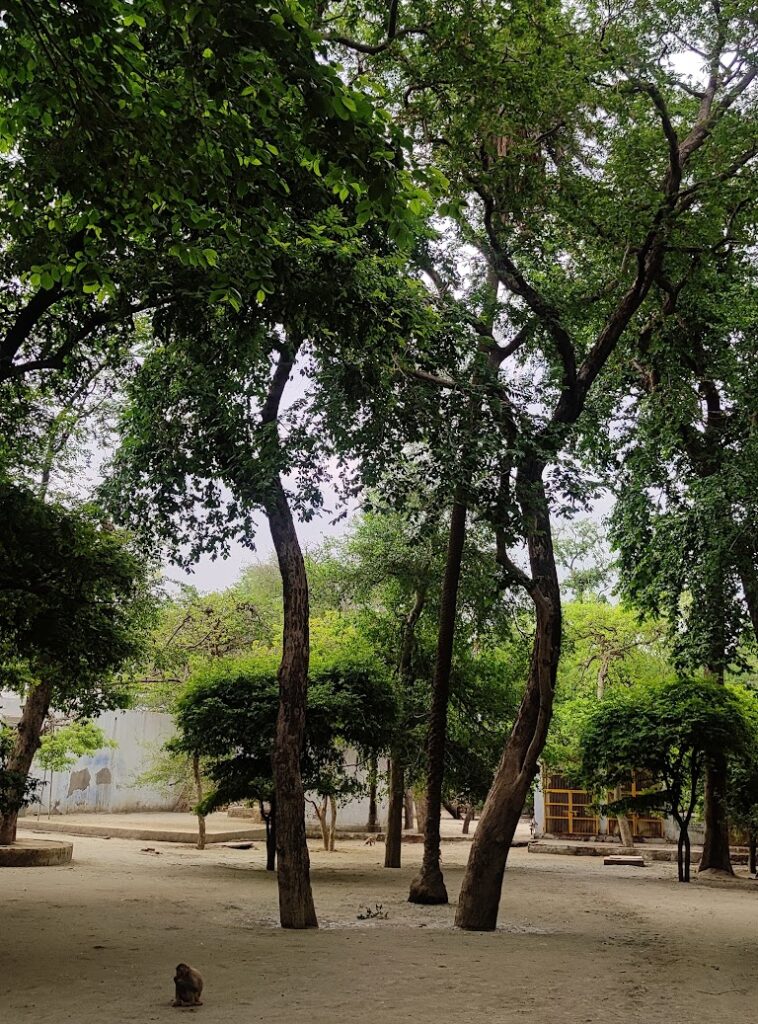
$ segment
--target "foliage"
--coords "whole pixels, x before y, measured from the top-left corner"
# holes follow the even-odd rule
[[[93,510],[70,512],[57,505],[43,503],[28,491],[0,479],[0,515],[4,524],[0,545],[0,678],[3,687],[24,691],[38,678],[53,682],[52,707],[83,718],[104,709],[123,706],[130,696],[127,681],[116,673],[141,654],[152,617],[148,569],[131,553],[123,536],[104,527]]]
[[[102,729],[89,719],[84,719],[71,722],[43,734],[36,758],[39,765],[43,770],[56,771],[63,771],[74,764],[79,757],[109,747],[116,748],[116,741],[107,739]]]
[[[8,769],[8,761],[12,754],[15,741],[15,730],[0,722],[0,815],[22,808],[31,804],[35,801],[42,782],[24,773]]]
[[[269,800],[272,792],[271,756],[278,708],[277,666],[275,659],[258,656],[217,662],[195,675],[178,704],[177,723],[181,734],[175,746],[188,752],[199,752],[208,759],[208,773],[216,788],[203,802],[204,811],[234,801],[254,799]],[[366,752],[384,749],[391,733],[395,709],[391,692],[373,666],[322,659],[320,666],[313,669],[309,689],[309,712],[306,724],[306,744],[302,766],[305,788],[332,795],[353,790],[353,782],[344,770],[344,750],[350,745]]]
[[[613,813],[638,810],[660,810],[672,814],[680,829],[679,852],[679,876],[681,881],[689,881],[689,848],[688,827],[698,798],[699,788],[706,766],[716,757],[728,752],[739,754],[744,749],[748,736],[740,702],[730,690],[718,684],[690,679],[678,679],[673,682],[616,690],[585,717],[581,738],[581,774],[587,788],[601,795],[622,784],[636,771],[652,779],[649,788],[641,794],[609,803],[601,796],[601,802]]]

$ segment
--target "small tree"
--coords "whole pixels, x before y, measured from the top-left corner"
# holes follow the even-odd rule
[[[101,526],[87,511],[73,512],[41,501],[30,492],[0,479],[0,518],[4,526],[0,538],[0,688],[16,689],[23,697],[22,717],[5,742],[2,789],[6,796],[0,811],[0,845],[15,842],[18,813],[31,796],[27,779],[51,707],[77,718],[88,717],[103,709],[126,706],[129,696],[128,687],[115,673],[141,650],[150,608],[144,567],[129,551],[122,536]]]
[[[173,746],[186,752],[202,754],[207,760],[207,773],[214,787],[203,800],[200,808],[203,813],[237,800],[255,800],[260,804],[267,830],[267,868],[273,871],[276,846],[275,823],[275,794],[271,758],[276,728],[278,701],[277,669],[274,657],[261,656],[223,660],[208,666],[193,678],[178,705],[177,718],[180,734]],[[356,788],[357,782],[346,775],[342,752],[348,744],[366,752],[384,749],[389,740],[395,716],[394,696],[384,676],[374,665],[357,663],[325,664],[316,662],[309,686],[309,709],[301,767],[305,789],[322,794],[331,806],[333,832],[337,800]],[[333,839],[322,821],[326,849],[333,848]]]
[[[670,813],[679,827],[678,848],[678,878],[687,883],[690,878],[690,849],[689,826],[696,806],[705,769],[710,760],[725,751],[742,749],[746,740],[746,725],[740,703],[731,691],[708,682],[681,679],[674,682],[616,691],[589,713],[584,722],[581,738],[581,772],[585,786],[599,794],[604,794],[627,781],[632,772],[638,771],[652,778],[653,784],[643,794],[603,804],[612,813],[645,809]]]
[[[755,875],[758,870],[756,851],[758,846],[758,700],[754,691],[744,691],[740,693],[747,733],[747,743],[728,759],[728,779],[726,811],[732,824],[743,830],[747,833],[749,852],[749,873]]]

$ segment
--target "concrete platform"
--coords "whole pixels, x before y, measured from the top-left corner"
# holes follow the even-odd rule
[[[73,844],[63,841],[47,840],[21,835],[12,846],[0,846],[0,869],[8,867],[41,867],[68,865],[72,861]]]
[[[645,862],[643,856],[627,855],[614,855],[606,856],[603,861],[605,866],[630,866],[645,867]]]
[[[197,840],[197,819],[193,814],[154,812],[130,814],[95,814],[63,815],[49,819],[27,816],[19,820],[19,828],[34,835],[49,833],[107,838],[120,838],[144,841],[195,844]],[[243,840],[265,840],[265,826],[245,823],[230,825],[230,819],[224,814],[212,814],[206,818],[206,844],[212,844]]]
[[[529,853],[604,857],[624,855],[628,852],[617,844],[588,841],[577,842],[539,839],[528,843]],[[677,850],[675,845],[664,845],[646,843],[630,851],[635,855],[643,855],[646,862],[677,862]],[[733,865],[747,864],[747,851],[732,849],[731,860]],[[702,855],[702,848],[698,846],[691,849],[690,863],[698,864]]]

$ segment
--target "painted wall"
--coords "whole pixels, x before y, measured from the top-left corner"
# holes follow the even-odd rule
[[[97,812],[106,813],[153,810],[172,810],[176,802],[176,796],[151,787],[136,785],[136,781],[149,765],[152,756],[174,734],[172,716],[145,711],[128,710],[107,712],[97,718],[96,723],[116,746],[102,749],[91,755],[83,756],[69,769],[53,774],[52,783],[48,773],[42,793],[42,813],[47,813],[49,800],[53,814]],[[18,697],[14,695],[1,695],[0,704],[3,719],[11,725],[18,720],[20,710]],[[33,805],[24,812],[27,816],[36,815],[40,805]],[[37,769],[32,773],[41,780],[42,772]]]

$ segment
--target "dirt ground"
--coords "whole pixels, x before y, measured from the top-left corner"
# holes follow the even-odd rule
[[[248,851],[212,847],[204,852],[171,844],[152,844],[158,853],[143,852],[144,842],[74,837],[74,864],[65,867],[0,871],[0,1021],[4,1024],[108,1024],[173,1020],[190,1014],[202,1024],[292,1024],[299,1020],[320,1024],[352,1020],[433,1024],[535,1020],[557,1024],[606,1021],[683,1023],[708,1018],[755,1024],[758,992],[758,882],[676,884],[673,865],[657,864],[643,869],[603,867],[601,859],[513,852],[506,875],[499,931],[488,934],[461,933],[452,929],[453,907],[423,908],[406,903],[408,884],[421,855],[420,846],[404,846],[405,867],[395,871],[382,868],[383,848],[349,841],[328,855],[311,843],[314,891],[322,928],[311,932],[284,932],[276,927],[276,880],[265,871],[262,843]],[[173,966],[187,960],[206,976],[205,1005],[197,1010],[171,1009]],[[452,901],[456,899],[469,844],[445,844],[442,862]],[[362,908],[380,903],[388,919],[358,921]]]

